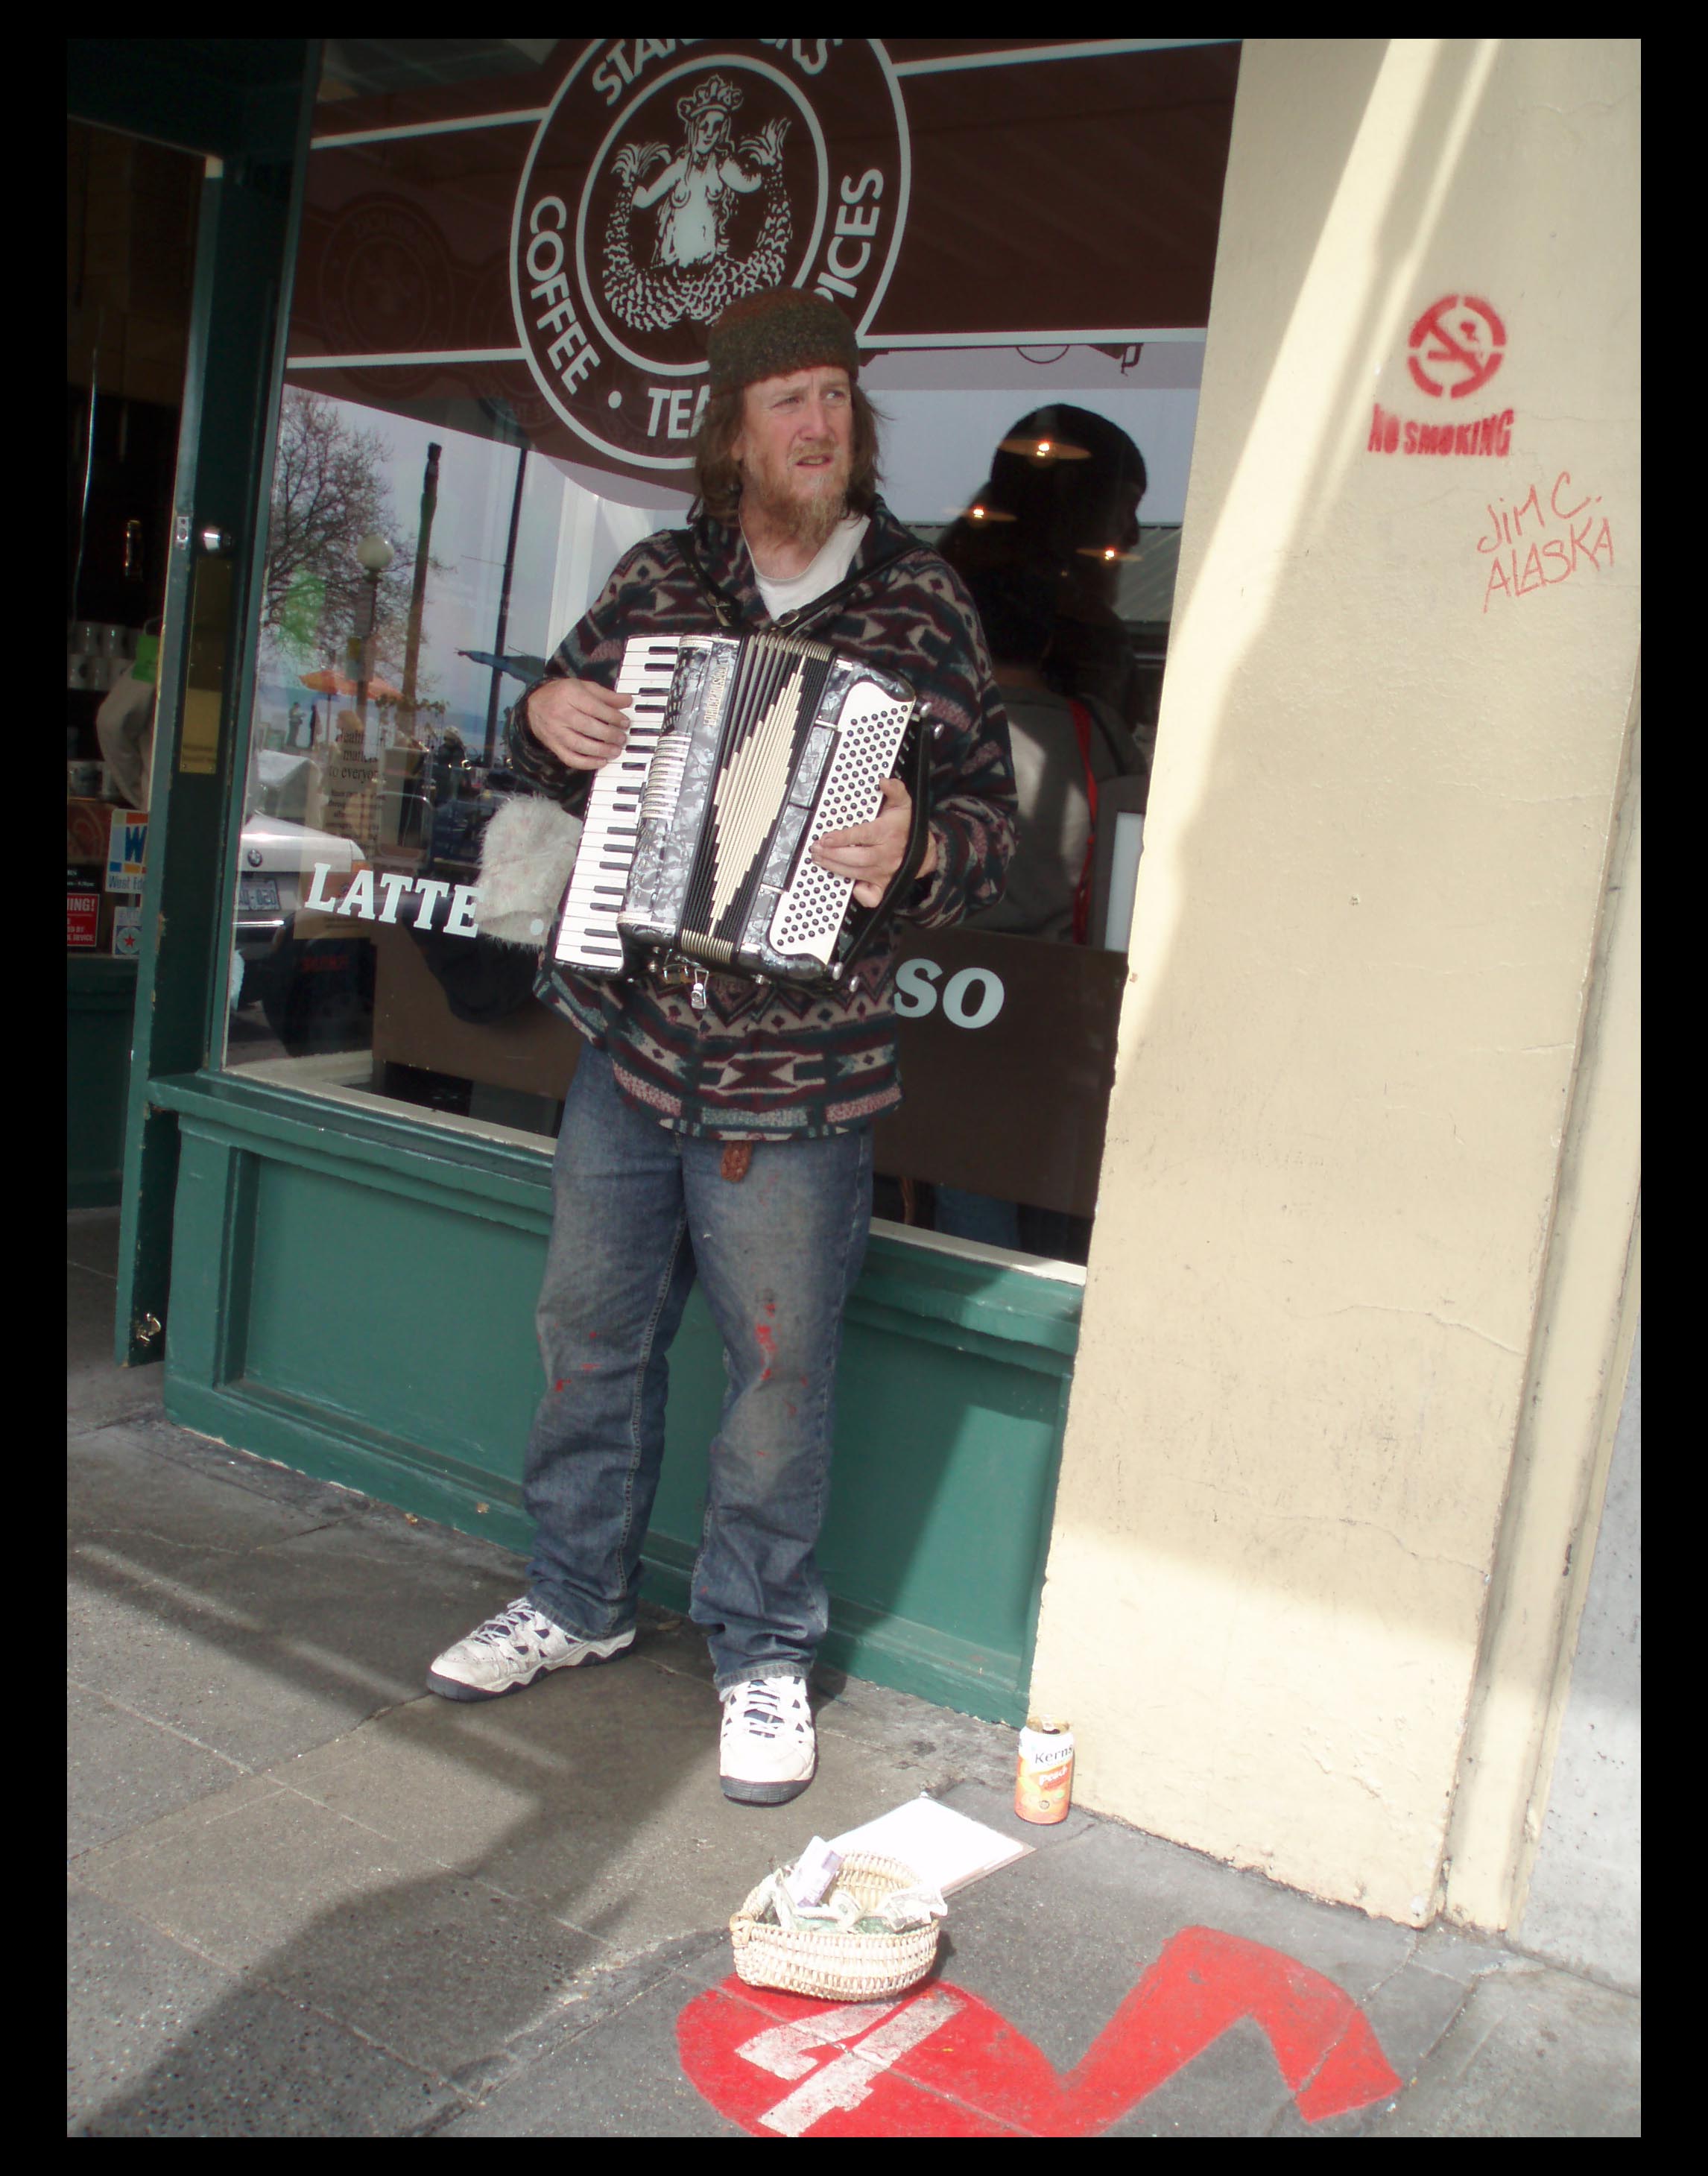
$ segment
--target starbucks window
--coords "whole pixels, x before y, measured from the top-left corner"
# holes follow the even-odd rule
[[[1014,41],[328,41],[276,437],[227,1024],[226,1064],[331,1097],[417,1109],[425,1121],[538,1140],[554,1133],[579,1038],[534,987],[556,909],[518,910],[521,852],[535,900],[559,898],[578,850],[571,831],[525,829],[541,781],[518,767],[505,719],[633,545],[691,518],[693,437],[706,401],[705,327],[745,294],[792,284],[834,302],[857,331],[860,386],[878,414],[882,502],[906,532],[949,562],[974,603],[1009,727],[1020,825],[1004,897],[952,927],[900,927],[892,983],[905,1098],[876,1125],[879,1214],[945,1243],[1082,1263],[1090,1232],[1172,611],[1237,46],[1193,41],[1035,48]]]

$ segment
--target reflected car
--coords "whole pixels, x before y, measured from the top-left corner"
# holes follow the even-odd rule
[[[328,865],[335,878],[350,874],[365,857],[360,842],[278,816],[256,813],[247,818],[241,837],[235,938],[237,950],[247,966],[267,958],[281,933],[299,910],[312,884],[315,866]]]
[[[317,865],[328,868],[334,889],[367,858],[360,841],[275,816],[251,814],[242,833],[235,940],[233,1011],[259,1004],[271,1031],[289,1057],[364,1048],[371,1032],[374,982],[373,947],[352,924],[339,924],[335,933],[301,939],[294,928],[313,886]]]

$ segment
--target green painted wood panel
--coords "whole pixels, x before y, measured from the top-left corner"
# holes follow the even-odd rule
[[[538,1394],[541,1370],[531,1319],[541,1272],[544,1238],[471,1215],[448,1215],[438,1205],[353,1185],[347,1178],[259,1159],[243,1377],[265,1388],[378,1423],[394,1434],[427,1444],[491,1483],[507,1502],[518,1501],[519,1451]]]
[[[519,1485],[523,1447],[543,1381],[531,1322],[550,1223],[547,1156],[207,1076],[155,1085],[182,1129],[166,1403],[173,1419],[411,1510],[525,1548]],[[825,1661],[998,1720],[1022,1715],[1080,1295],[1075,1287],[976,1264],[878,1234],[850,1309],[839,1381],[836,1462],[820,1557],[834,1602]],[[683,1609],[725,1380],[720,1342],[697,1295],[673,1349],[666,1463],[646,1549],[646,1591]]]

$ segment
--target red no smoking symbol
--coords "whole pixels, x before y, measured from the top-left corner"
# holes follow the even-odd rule
[[[1504,357],[1507,334],[1499,316],[1488,302],[1471,296],[1447,295],[1430,306],[1414,324],[1409,337],[1408,366],[1419,389],[1434,397],[1463,398],[1479,389],[1494,374]]]
[[[691,2000],[677,2019],[678,2045],[685,2074],[710,2104],[756,2136],[1091,2136],[1104,2130],[1243,2017],[1254,2020],[1265,2033],[1300,2113],[1313,2123],[1366,2105],[1401,2086],[1363,2011],[1337,1985],[1281,1952],[1201,1926],[1183,1929],[1171,1939],[1079,2064],[1065,2077],[995,2010],[965,1989],[939,1981],[906,2000],[833,2005],[744,1985],[733,1977]]]

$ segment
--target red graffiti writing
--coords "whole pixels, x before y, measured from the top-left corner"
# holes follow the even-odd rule
[[[1408,367],[1415,382],[1427,394],[1461,399],[1479,389],[1497,372],[1504,357],[1507,335],[1502,320],[1488,303],[1473,296],[1448,295],[1430,306],[1416,321],[1409,336]]]
[[[756,2136],[1090,2136],[1105,2130],[1243,2017],[1262,2027],[1301,2115],[1312,2123],[1359,2108],[1401,2086],[1361,2009],[1333,1982],[1275,1950],[1201,1926],[1174,1935],[1080,2063],[1064,2076],[994,2009],[963,1988],[939,1981],[903,2001],[833,2005],[745,1985],[732,1976],[690,2002],[677,2018],[678,2046],[685,2074],[710,2103]]]
[[[1535,485],[1516,504],[1503,500],[1488,504],[1488,530],[1477,539],[1477,552],[1492,558],[1482,607],[1485,614],[1497,595],[1515,598],[1568,581],[1586,564],[1598,573],[1614,563],[1610,521],[1597,513],[1601,498],[1575,486],[1569,471],[1558,472],[1545,500]]]
[[[1390,454],[1403,451],[1406,455],[1461,455],[1505,457],[1509,454],[1515,413],[1511,409],[1464,422],[1421,423],[1415,420],[1404,421],[1375,404],[1366,451]]]

